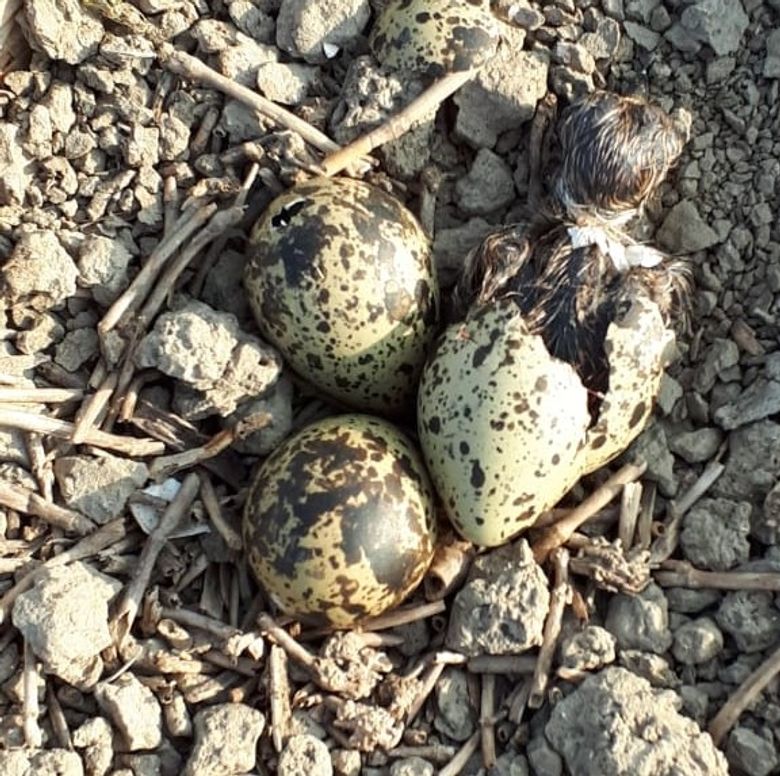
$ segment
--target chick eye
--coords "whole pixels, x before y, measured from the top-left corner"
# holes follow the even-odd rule
[[[305,205],[305,200],[299,200],[282,208],[277,214],[272,217],[271,222],[273,228],[283,228],[288,226],[293,217],[302,210]]]

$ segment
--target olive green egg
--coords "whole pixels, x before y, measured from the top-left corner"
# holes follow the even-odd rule
[[[482,308],[467,320],[446,329],[422,375],[418,399],[418,428],[424,461],[450,520],[465,538],[481,546],[499,546],[533,524],[541,514],[555,505],[580,477],[600,467],[624,450],[643,428],[650,415],[673,339],[656,304],[641,296],[609,327],[604,345],[609,362],[609,388],[594,420],[589,413],[587,392],[572,366],[550,355],[541,336],[530,333],[516,304],[509,298]]]
[[[262,334],[277,347],[294,370],[330,396],[354,409],[391,415],[401,414],[413,404],[417,380],[435,331],[439,312],[439,292],[428,239],[412,214],[398,200],[370,184],[346,178],[316,178],[295,187],[273,201],[252,230],[243,284]]]
[[[259,467],[249,490],[243,517],[243,534],[249,565],[269,596],[285,612],[312,624],[348,627],[397,605],[420,583],[432,559],[436,540],[436,530],[432,488],[418,452],[400,430],[382,419],[350,413],[316,422],[289,438]]]
[[[436,77],[446,73],[468,70],[480,66],[495,54],[499,38],[497,23],[482,0],[396,0],[389,3],[374,24],[370,38],[370,46],[379,63],[391,68],[417,71]]]

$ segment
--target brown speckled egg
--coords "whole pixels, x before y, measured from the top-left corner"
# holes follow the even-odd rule
[[[420,582],[432,559],[436,537],[432,489],[418,453],[404,435],[385,420],[354,414],[333,417],[314,423],[283,443],[258,469],[248,494],[243,521],[244,541],[250,567],[273,600],[284,612],[312,623],[348,627],[365,618],[379,614],[400,603]]]
[[[589,414],[587,392],[572,366],[551,356],[541,336],[530,334],[515,303],[509,298],[484,307],[471,318],[446,330],[422,376],[418,400],[418,427],[424,460],[450,519],[463,537],[481,546],[500,545],[534,523],[542,513],[556,504],[581,476],[595,470],[623,451],[643,428],[651,412],[673,337],[655,304],[641,296],[633,301],[625,314],[609,326],[605,344],[610,366],[609,387],[594,421]]]
[[[251,306],[261,330],[299,374],[335,398],[356,409],[397,415],[413,404],[416,383],[438,320],[439,297],[437,281],[432,266],[429,242],[413,215],[395,198],[364,182],[343,178],[317,178],[297,186],[274,200],[253,229],[244,281]]]
[[[495,54],[499,38],[496,21],[487,9],[484,0],[397,0],[388,4],[375,23],[370,39],[370,46],[380,63],[391,68],[419,71],[435,77],[447,72],[463,71],[480,66]]]

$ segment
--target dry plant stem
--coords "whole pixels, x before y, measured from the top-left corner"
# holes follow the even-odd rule
[[[32,432],[27,432],[24,436],[32,471],[44,501],[53,503],[53,490],[54,478],[52,465],[44,450],[42,438],[39,434]]]
[[[433,84],[398,113],[377,128],[358,138],[342,149],[327,156],[322,165],[324,174],[328,176],[332,176],[353,165],[376,148],[399,138],[415,125],[425,119],[428,114],[436,110],[440,104],[463,85],[473,78],[477,71],[473,69],[448,74]]]
[[[123,317],[137,309],[150,292],[169,257],[178,250],[185,241],[204,224],[208,222],[217,209],[217,205],[211,203],[192,212],[186,211],[173,226],[170,235],[164,238],[150,255],[130,285],[114,302],[98,325],[99,334],[103,337],[116,326]]]
[[[243,206],[233,206],[225,210],[215,212],[206,225],[198,232],[185,249],[172,259],[159,279],[141,310],[137,324],[139,330],[143,332],[162,307],[169,292],[173,290],[181,273],[193,259],[207,244],[240,221],[243,211]]]
[[[161,617],[173,620],[181,625],[197,628],[217,636],[222,639],[227,640],[240,633],[239,630],[220,621],[197,612],[184,608],[176,609],[163,606],[160,610]]]
[[[200,479],[200,496],[209,518],[217,531],[231,550],[240,551],[243,546],[242,537],[225,518],[220,507],[214,487],[207,472],[201,470],[198,474]]]
[[[150,466],[150,473],[152,477],[158,480],[164,479],[183,469],[190,468],[218,455],[239,439],[268,425],[272,420],[272,416],[268,413],[257,413],[246,418],[238,423],[232,428],[222,430],[216,434],[203,445],[183,452],[156,458]]]
[[[417,621],[446,611],[446,604],[442,601],[438,601],[401,608],[376,617],[367,619],[360,623],[360,630],[382,630]]]
[[[569,553],[563,548],[559,548],[552,556],[555,573],[555,583],[551,595],[551,601],[543,632],[543,641],[541,645],[533,675],[528,703],[529,707],[533,709],[540,708],[544,702],[546,690],[561,628],[563,613],[569,597],[568,567]]]
[[[163,236],[167,237],[172,234],[180,203],[179,193],[175,176],[167,176],[164,181],[163,197],[164,207],[164,229]]]
[[[646,468],[646,462],[626,464],[564,518],[559,522],[541,531],[533,545],[533,552],[537,563],[543,563],[552,551],[565,544],[570,536],[585,522],[614,498],[628,482],[633,482],[643,474]]]
[[[74,429],[74,424],[66,421],[39,414],[4,408],[0,408],[0,426],[53,436],[70,442]],[[131,457],[142,457],[162,454],[165,445],[154,440],[120,436],[94,429],[90,429],[83,442],[99,448],[115,451]]]
[[[113,371],[104,379],[95,393],[85,399],[76,416],[71,441],[75,444],[82,444],[92,429],[100,426],[102,416],[115,389],[118,381],[119,374]]]
[[[437,548],[431,565],[426,575],[424,582],[425,593],[428,600],[439,600],[444,598],[462,582],[468,571],[471,562],[475,554],[475,549],[471,543],[457,539],[453,536],[451,541],[440,544]]]
[[[641,501],[642,491],[642,487],[641,483],[635,482],[626,484],[621,495],[621,502],[618,531],[618,536],[621,542],[624,553],[631,549],[634,539]]]
[[[743,711],[751,705],[763,690],[780,672],[780,648],[778,648],[762,663],[753,671],[721,708],[709,724],[708,730],[716,746],[720,745],[724,737],[734,725]]]
[[[38,494],[21,486],[13,485],[5,480],[0,480],[0,506],[25,514],[39,518],[51,526],[82,536],[91,533],[96,529],[96,525],[89,519],[76,511],[61,507],[47,500]]]
[[[488,673],[499,674],[530,674],[534,672],[537,661],[537,657],[524,655],[483,655],[467,659],[467,667],[470,672],[484,674]]]
[[[496,763],[495,710],[495,674],[484,674],[482,678],[482,683],[480,701],[480,721],[483,764],[485,768],[492,768]]]
[[[117,606],[112,622],[115,643],[121,647],[129,633],[150,580],[154,565],[170,534],[189,510],[198,493],[199,481],[195,474],[190,474],[185,479],[177,495],[165,510],[157,527],[149,536],[142,551],[135,574],[123,593]]]
[[[507,713],[507,717],[509,721],[516,725],[521,723],[528,705],[533,678],[529,677],[521,683],[517,685],[505,703],[508,709]]]
[[[47,683],[46,694],[46,704],[48,708],[48,714],[51,725],[60,747],[66,749],[73,749],[72,742],[67,720],[64,715],[62,707],[58,699],[51,683]]]
[[[418,693],[414,700],[410,705],[407,717],[407,725],[413,721],[422,708],[428,697],[435,687],[436,683],[446,667],[446,663],[435,663],[426,670],[420,681],[420,688]]]
[[[268,665],[269,677],[270,707],[273,745],[277,753],[280,753],[289,734],[291,715],[289,678],[287,671],[287,655],[279,645],[272,645],[270,652]]]
[[[23,727],[26,745],[31,748],[39,748],[42,744],[42,733],[38,723],[39,708],[37,679],[38,675],[36,668],[35,657],[29,641],[25,638],[23,653],[24,657],[23,666],[23,686],[24,690],[23,713]]]
[[[721,572],[706,571],[695,568],[688,562],[670,559],[664,562],[659,570],[654,572],[653,576],[657,583],[663,587],[681,587],[699,589],[740,590],[760,590],[776,592],[780,591],[780,573],[772,572],[741,572],[737,571]]]
[[[635,531],[635,540],[634,545],[637,550],[645,550],[649,549],[652,542],[652,538],[653,520],[657,490],[655,483],[649,482],[643,488],[640,510]]]
[[[387,751],[387,755],[392,758],[409,758],[415,756],[433,763],[445,763],[452,759],[457,750],[452,746],[440,744],[428,744],[430,745],[412,746],[399,746]]]
[[[671,502],[668,509],[669,517],[663,527],[663,533],[653,544],[650,549],[651,555],[650,562],[652,566],[656,566],[670,558],[676,549],[683,517],[692,506],[708,491],[723,472],[726,467],[718,460],[724,448],[715,457],[705,468],[701,475],[686,493],[678,500]]]
[[[195,158],[204,153],[211,138],[211,134],[220,117],[220,111],[215,107],[210,107],[204,115],[202,120],[191,140],[190,145],[190,152],[191,158]]]
[[[325,153],[331,153],[338,150],[339,146],[326,135],[292,113],[261,96],[255,92],[218,73],[195,57],[175,49],[169,44],[162,44],[158,51],[159,61],[167,69],[185,78],[198,81],[213,88],[251,108],[276,124],[295,132],[309,144]]]
[[[258,628],[269,636],[280,646],[284,649],[288,656],[303,666],[311,670],[316,668],[317,658],[302,646],[282,628],[267,614],[261,613],[258,617],[257,622]]]
[[[477,750],[480,743],[481,731],[477,730],[461,747],[453,758],[439,772],[438,776],[458,776],[461,772],[470,758]]]
[[[0,403],[62,403],[80,400],[85,393],[80,389],[58,388],[24,388],[0,387]]]
[[[156,369],[146,369],[135,374],[123,395],[120,410],[118,416],[119,420],[126,423],[134,414],[140,391],[146,384],[153,381],[158,378],[159,374]]]
[[[544,163],[544,152],[545,138],[557,112],[557,98],[553,93],[549,94],[539,102],[532,121],[528,144],[528,157],[529,161],[527,201],[531,208],[538,206],[542,198],[542,170]]]

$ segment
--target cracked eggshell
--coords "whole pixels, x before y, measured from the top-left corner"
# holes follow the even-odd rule
[[[619,454],[640,432],[649,415],[658,390],[671,334],[665,329],[658,307],[644,299],[634,301],[625,317],[609,326],[606,347],[610,360],[610,386],[595,424],[591,425],[587,392],[572,366],[549,355],[541,336],[530,334],[515,303],[508,299],[482,309],[472,318],[446,330],[423,373],[418,398],[418,428],[424,460],[450,519],[464,537],[480,546],[498,546],[532,525],[543,512],[554,506],[579,478]]]
[[[354,414],[329,418],[310,425],[284,443],[259,467],[248,494],[242,523],[248,563],[267,592],[284,612],[315,624],[348,627],[365,618],[379,614],[400,603],[420,582],[433,557],[436,535],[432,488],[418,452],[401,432],[385,420]]]
[[[413,402],[416,383],[438,321],[439,295],[429,242],[414,216],[395,198],[368,184],[345,178],[316,178],[295,187],[274,200],[252,230],[244,283],[256,320],[264,335],[281,351],[290,367],[325,392],[355,409],[399,415]]]
[[[463,71],[480,66],[495,54],[499,38],[497,22],[486,7],[484,0],[397,0],[388,5],[378,18],[372,30],[369,43],[374,55],[382,65],[395,69],[421,71],[434,78],[449,72]]]

